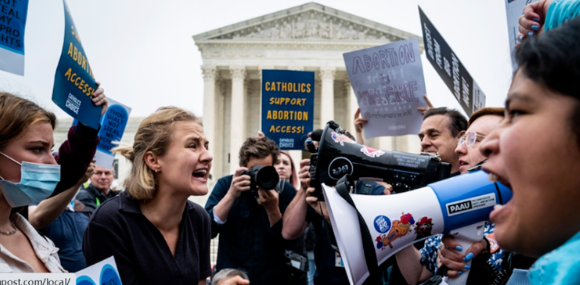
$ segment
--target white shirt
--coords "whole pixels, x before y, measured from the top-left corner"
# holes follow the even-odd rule
[[[33,227],[31,224],[18,213],[11,214],[17,227],[28,239],[37,256],[41,260],[50,273],[66,273],[67,271],[61,266],[59,257],[57,253],[59,249],[54,244],[50,239],[42,237]],[[2,245],[0,243],[0,273],[31,273],[35,272],[31,265],[13,254]]]

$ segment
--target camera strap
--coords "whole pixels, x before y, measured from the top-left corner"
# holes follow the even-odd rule
[[[380,284],[380,275],[381,269],[379,268],[371,235],[369,230],[363,217],[358,210],[348,191],[353,185],[352,178],[348,175],[346,175],[339,180],[336,186],[336,189],[339,195],[355,209],[358,218],[364,254],[367,267],[369,272],[369,276],[363,284]]]

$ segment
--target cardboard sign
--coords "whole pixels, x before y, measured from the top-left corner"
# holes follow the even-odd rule
[[[102,107],[94,105],[91,99],[94,92],[97,88],[93,73],[81,43],[80,37],[70,13],[65,0],[63,0],[65,19],[65,31],[63,48],[59,62],[56,70],[52,98],[53,102],[57,105],[64,111],[82,123],[94,129],[98,129],[101,115]]]
[[[283,150],[296,150],[303,149],[301,143],[307,134],[313,130],[314,110],[314,94],[315,81],[314,72],[306,71],[274,70],[262,70],[261,129],[265,136],[274,141]]]
[[[485,106],[485,95],[450,47],[444,39],[419,6],[420,17],[426,56],[428,60],[460,104],[468,117],[477,110]]]
[[[29,0],[5,0],[0,2],[0,69],[18,75],[24,75],[25,52],[24,48],[25,30]]]
[[[96,165],[109,169],[112,167],[115,155],[111,151],[116,145],[112,142],[120,142],[124,132],[131,112],[131,108],[110,98],[107,98],[109,105],[107,110],[101,121],[101,128],[98,134],[100,140],[95,155]]]
[[[113,256],[112,256],[100,262],[86,268],[80,271],[76,272],[76,285],[87,285],[108,284],[121,285],[122,283],[120,279],[115,261]]]
[[[410,134],[415,134],[419,132],[423,117],[417,107],[428,106],[423,97],[426,92],[418,40],[414,38],[389,44],[347,53],[343,55],[345,61],[347,72],[361,111],[362,116],[369,121],[365,126],[365,134],[367,138],[382,136],[394,136]]]
[[[526,5],[539,1],[537,0],[504,0],[506,7],[507,25],[508,33],[509,47],[512,64],[512,68],[514,72],[517,70],[517,65],[515,57],[515,46],[519,41],[517,37],[519,33],[519,18],[523,13],[523,9]]]

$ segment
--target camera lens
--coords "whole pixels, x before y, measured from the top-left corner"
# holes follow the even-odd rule
[[[264,166],[266,167],[262,167],[260,170],[259,169],[256,175],[256,184],[263,189],[266,190],[274,189],[278,183],[279,181],[279,177],[274,167],[270,166]]]

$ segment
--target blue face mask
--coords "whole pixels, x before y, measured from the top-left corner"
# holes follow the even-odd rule
[[[41,164],[26,162],[20,163],[0,151],[0,154],[21,166],[21,180],[18,184],[7,180],[0,176],[0,186],[4,197],[12,208],[37,204],[51,195],[55,189],[60,179],[60,165],[56,164]]]

